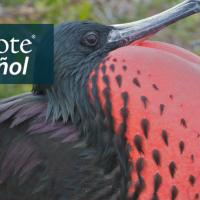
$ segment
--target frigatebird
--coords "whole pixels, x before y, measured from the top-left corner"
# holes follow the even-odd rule
[[[198,199],[200,191],[199,168],[200,164],[199,145],[200,117],[199,106],[200,106],[198,89],[200,85],[200,58],[184,49],[167,44],[156,42],[143,42],[165,27],[200,11],[200,0],[188,0],[162,13],[143,20],[126,24],[109,26],[90,21],[70,21],[56,25],[54,29],[54,85],[33,84],[32,92],[18,95],[0,100],[0,142],[0,161],[1,165],[0,184],[0,200],[65,200],[130,199],[134,200],[153,199]],[[40,70],[47,67],[43,59],[47,59],[47,47],[44,42],[39,53],[41,58],[36,60]]]

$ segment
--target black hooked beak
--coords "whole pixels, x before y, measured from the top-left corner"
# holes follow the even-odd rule
[[[107,42],[110,43],[114,42],[115,43],[117,42],[119,46],[124,46],[128,45],[132,43],[135,45],[137,45],[149,38],[156,33],[165,27],[180,20],[196,13],[200,12],[200,0],[187,0],[183,2],[172,8],[161,13],[145,19],[139,21],[123,24],[112,25],[111,27],[112,29],[108,36],[108,38]]]

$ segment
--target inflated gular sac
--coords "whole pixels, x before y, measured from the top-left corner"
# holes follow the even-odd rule
[[[104,65],[108,66],[115,65],[114,70],[106,70],[104,75],[102,70],[98,70],[97,83],[100,92],[99,94],[102,104],[108,101],[103,93],[103,89],[108,86],[105,76],[109,77],[110,103],[112,107],[111,114],[113,118],[113,128],[117,134],[121,123],[125,122],[123,132],[125,131],[125,143],[131,145],[129,149],[125,146],[126,152],[128,152],[133,163],[134,167],[130,174],[133,181],[129,188],[128,193],[133,199],[147,200],[148,199],[163,199],[184,200],[197,198],[200,191],[200,180],[199,176],[200,156],[200,140],[198,136],[200,132],[200,113],[198,108],[200,108],[200,93],[196,91],[200,86],[200,61],[199,57],[187,51],[175,46],[158,42],[144,42],[139,46],[129,46],[120,48],[108,54],[111,59],[106,61]],[[124,108],[124,100],[122,97],[123,92],[127,92],[128,100],[126,103],[126,111]],[[92,88],[92,82],[89,80],[89,87]],[[90,78],[96,71],[92,71]],[[121,151],[120,156],[123,157]]]

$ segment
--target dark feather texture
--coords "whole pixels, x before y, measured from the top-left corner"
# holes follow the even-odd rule
[[[146,109],[148,100],[147,97],[146,97],[142,95],[141,97],[141,101],[142,100],[144,104],[144,108]]]
[[[153,85],[153,86],[155,90],[159,90],[157,86],[154,84]]]
[[[111,63],[110,68],[114,73],[114,68],[115,70],[114,65],[115,64],[112,64]]]
[[[32,91],[36,95],[42,94],[43,99],[40,99],[42,103],[37,102],[41,107],[37,107],[33,108],[33,112],[38,114],[24,116],[24,110],[20,111],[20,114],[12,125],[17,128],[20,123],[27,124],[23,130],[22,137],[29,142],[37,152],[33,152],[30,158],[30,165],[34,167],[29,171],[40,169],[40,174],[33,184],[31,193],[33,199],[85,199],[89,200],[106,199],[110,199],[114,196],[118,199],[125,200],[127,194],[130,180],[131,182],[130,170],[132,165],[129,155],[130,148],[125,134],[127,129],[126,121],[129,115],[127,106],[128,96],[125,92],[121,95],[124,102],[123,107],[121,111],[122,120],[115,138],[114,119],[112,115],[112,105],[110,99],[110,95],[109,77],[106,75],[108,68],[106,61],[111,58],[107,57],[108,53],[120,47],[118,43],[107,43],[108,33],[113,29],[111,26],[103,25],[95,22],[85,21],[72,21],[62,23],[54,27],[54,85],[34,85]],[[86,44],[84,38],[89,29],[99,35],[97,44],[93,46]],[[98,86],[98,73],[104,73],[103,81],[107,85],[101,92]],[[119,73],[116,77],[116,82],[120,88],[122,84],[122,77]],[[102,92],[106,102],[103,103],[99,98]],[[28,172],[22,177],[24,183],[29,179],[25,177]],[[89,92],[88,82],[92,83],[92,88]],[[114,73],[114,64],[109,67]],[[47,55],[44,52],[40,51],[40,55]],[[117,58],[112,58],[113,62],[117,62]],[[30,119],[30,126],[25,122]],[[38,143],[45,147],[38,148]],[[92,70],[95,73],[90,77]],[[45,56],[39,57],[44,60]],[[38,66],[42,68],[47,66]],[[25,169],[29,169],[28,165]],[[99,66],[103,63],[102,67]]]
[[[192,153],[191,156],[192,162],[194,162],[194,155]]]
[[[145,154],[142,148],[142,138],[138,135],[140,134],[136,134],[133,140],[134,142],[134,144],[141,155],[141,153]]]
[[[132,196],[129,200],[138,200],[139,197],[141,193],[145,188],[145,183],[142,177],[141,180],[142,181],[137,181],[135,184],[135,190]]]
[[[189,178],[189,180],[192,186],[194,185],[195,181],[195,177],[191,174]]]
[[[135,78],[134,77],[133,82],[136,86],[141,87],[141,86],[137,78]]]
[[[128,68],[124,65],[122,66],[124,70],[125,72],[127,69]]]
[[[126,105],[128,100],[127,94],[123,94],[124,105],[122,110],[123,124],[119,129],[120,135],[119,141],[114,142],[115,131],[113,118],[111,114],[112,106],[110,102],[109,83],[109,78],[105,75],[103,79],[107,86],[104,92],[106,99],[106,103],[102,106],[99,96],[100,91],[97,85],[97,76],[100,69],[106,74],[106,62],[108,53],[113,50],[119,48],[118,44],[113,43],[107,44],[107,38],[108,34],[112,28],[109,26],[87,21],[72,21],[59,24],[54,29],[54,85],[43,85],[39,84],[33,85],[32,92],[0,100],[0,137],[1,145],[0,152],[1,156],[0,193],[0,199],[5,200],[10,199],[32,200],[85,199],[89,200],[100,199],[108,199],[115,195],[118,200],[118,198],[125,199],[128,191],[128,185],[131,180],[130,172],[131,164],[129,153],[129,147],[126,143],[126,119],[128,116]],[[95,47],[90,47],[84,44],[83,37],[87,30],[98,30],[99,37],[99,41]],[[40,65],[42,59],[46,59],[48,55],[41,46],[38,50],[38,69],[42,69],[47,66]],[[88,81],[92,81],[91,99],[88,85]],[[122,82],[120,75],[116,80],[120,87]],[[94,70],[95,74],[88,80],[89,74]],[[102,68],[99,67],[101,62],[105,63]],[[44,38],[48,41],[48,34]]]
[[[161,160],[161,156],[160,152],[156,149],[155,148],[152,152],[152,155],[155,162],[158,166],[161,166],[161,162],[160,164]]]
[[[108,88],[109,89],[110,89],[109,86],[109,79],[107,75],[104,75],[103,78],[102,78]]]
[[[148,120],[145,118],[144,117],[141,121],[141,126],[143,130],[144,136],[145,134],[146,140],[148,138],[148,134],[149,126],[150,125]]]
[[[166,131],[165,128],[162,132],[162,137],[166,145],[168,146],[168,136]]]
[[[185,145],[183,141],[182,140],[179,144],[181,154],[182,154],[184,149]]]
[[[169,164],[169,168],[170,172],[172,178],[174,178],[174,175],[177,168],[176,169],[176,165],[174,161],[173,161]]]
[[[160,104],[160,115],[162,115],[164,110],[164,107],[166,107],[162,104]]]
[[[105,75],[106,69],[106,65],[103,65],[101,68],[103,72],[104,76]]]
[[[171,199],[174,200],[175,200],[178,195],[178,190],[175,184],[172,188],[171,195]]]
[[[117,83],[119,87],[121,87],[122,79],[121,75],[119,74],[115,77],[117,82]]]
[[[121,186],[115,183],[115,179],[114,170],[117,166],[117,155],[114,150],[105,156],[107,162],[99,160],[99,164],[94,165],[90,163],[98,154],[96,150],[92,147],[88,148],[86,141],[79,137],[79,133],[75,125],[69,120],[64,124],[61,120],[57,120],[52,125],[53,117],[53,113],[50,113],[47,122],[46,117],[47,103],[43,98],[39,99],[35,98],[32,94],[28,93],[22,98],[14,104],[17,108],[17,112],[10,107],[3,106],[6,110],[10,109],[11,116],[16,119],[19,116],[28,116],[18,122],[14,129],[9,129],[12,120],[7,120],[1,123],[1,139],[4,143],[0,150],[5,149],[4,159],[1,168],[0,182],[2,183],[0,196],[5,195],[10,196],[16,195],[22,200],[28,199],[32,200],[41,199],[47,200],[54,199],[58,196],[64,198],[69,198],[74,197],[81,198],[94,199],[103,195],[105,197],[113,195],[113,192]],[[8,180],[13,180],[13,187],[17,188],[17,194],[15,190],[9,190],[9,195],[7,194],[8,189],[3,186]],[[98,190],[108,190],[106,194],[101,194],[97,195],[94,188],[98,186]],[[32,107],[24,107],[24,103],[32,97]],[[29,117],[28,110],[33,110],[37,107],[40,111],[31,113],[32,118]],[[96,175],[103,170],[107,174],[109,174],[109,178],[103,175]],[[127,157],[123,165],[128,167],[127,163],[129,158]],[[8,98],[7,102],[1,103],[1,105],[6,105],[10,102]],[[120,172],[119,178],[124,174]],[[127,97],[124,94],[125,102]],[[6,127],[6,134],[3,133]],[[86,195],[84,190],[88,190]],[[21,111],[23,108],[24,112]]]
[[[153,198],[152,196],[151,200],[159,200],[159,198],[157,194],[157,192],[162,183],[162,178],[159,173],[160,172],[157,172],[154,177],[154,189]]]
[[[140,72],[141,71],[137,70],[137,74],[140,74]]]
[[[185,119],[181,118],[181,123],[186,129],[187,127]]]
[[[138,177],[138,179],[141,185],[144,183],[142,183],[143,181],[141,175],[142,174],[140,174],[144,167],[144,159],[145,158],[141,157],[137,160],[136,165],[136,169]]]

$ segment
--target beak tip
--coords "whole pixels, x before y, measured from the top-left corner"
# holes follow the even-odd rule
[[[161,13],[143,20],[138,21],[124,24],[121,24],[111,25],[112,29],[108,36],[108,38],[107,42],[109,43],[114,42],[120,43],[120,46],[126,46],[126,45],[134,43],[136,45],[149,38],[156,33],[165,27],[180,20],[196,13],[200,13],[200,0],[187,0],[170,9]]]

